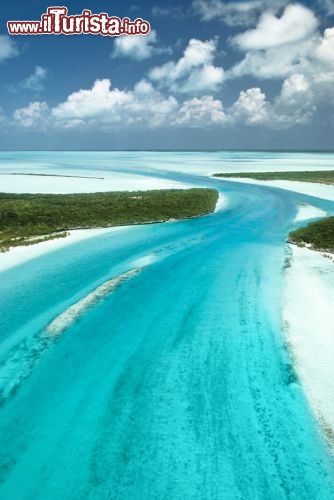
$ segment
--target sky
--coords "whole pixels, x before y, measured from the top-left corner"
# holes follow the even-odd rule
[[[209,0],[171,1],[166,0],[78,1],[65,1],[69,15],[79,15],[85,9],[90,9],[94,15],[105,11],[109,16],[128,17],[131,21],[140,18],[149,22],[152,29],[148,35],[123,35],[115,37],[89,34],[71,35],[8,35],[7,20],[39,20],[51,5],[42,0],[20,1],[2,3],[0,20],[0,150],[102,150],[141,149],[202,150],[209,149],[334,150],[334,0],[303,0],[295,2],[284,0],[253,0],[237,1]]]

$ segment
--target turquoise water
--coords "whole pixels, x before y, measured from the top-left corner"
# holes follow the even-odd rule
[[[334,464],[295,376],[282,334],[281,301],[283,270],[288,255],[284,241],[296,212],[296,204],[311,198],[281,190],[206,179],[193,167],[189,174],[173,172],[165,153],[159,164],[162,171],[154,173],[193,183],[215,186],[230,199],[227,210],[195,220],[130,228],[71,245],[2,273],[0,287],[1,330],[0,383],[0,499],[117,499],[159,500],[198,499],[321,500],[334,499]],[[34,152],[34,168],[44,168],[42,162],[70,171],[71,155],[64,153],[61,162],[56,153],[43,153],[38,162]],[[146,170],[144,154],[132,153],[127,168]],[[98,288],[120,274],[126,277],[103,295]],[[312,199],[313,204],[334,212],[334,203]],[[121,168],[126,153],[119,153],[120,161],[114,155],[112,168]],[[58,333],[48,334],[47,326],[56,318]],[[206,153],[193,154],[193,164],[200,165]],[[70,307],[79,303],[78,314],[73,316]],[[81,160],[80,153],[73,164],[74,172]],[[220,169],[221,154],[212,167]],[[171,165],[178,155],[170,154]],[[133,275],[123,274],[133,269]]]

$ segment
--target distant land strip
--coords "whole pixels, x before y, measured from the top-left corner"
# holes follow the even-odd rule
[[[104,177],[88,176],[68,175],[57,174],[39,173],[22,173],[18,172],[14,173],[10,172],[6,173],[7,172],[1,172],[0,175],[13,175],[17,176],[21,175],[26,176],[35,176],[54,177],[69,178],[90,179],[98,179],[103,180],[106,178]]]
[[[227,173],[219,173],[213,174],[213,177],[224,178],[249,178],[253,179],[266,181],[267,180],[283,180],[296,181],[318,183],[330,185],[334,185],[334,170],[327,170],[323,171],[317,170],[319,171],[289,171],[277,172],[279,171],[271,172],[249,172]]]

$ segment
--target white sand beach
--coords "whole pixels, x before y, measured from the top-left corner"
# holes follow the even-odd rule
[[[17,175],[7,174],[0,176],[0,191],[8,193],[75,193],[140,190],[180,188],[185,188],[190,186],[176,182],[147,176],[140,176],[118,173],[108,173],[107,178],[83,177],[69,177],[57,175]],[[8,251],[0,254],[0,272],[16,266],[24,262],[71,244],[109,232],[124,230],[124,226],[115,228],[101,228],[73,230],[69,232],[69,237],[51,240],[28,246],[24,246],[12,248]]]
[[[225,196],[221,193],[219,193],[219,197],[216,205],[215,212],[219,211],[224,210],[227,208],[227,197]]]
[[[297,375],[303,387],[309,402],[331,445],[334,446],[334,362],[334,262],[320,253],[308,249],[290,245],[291,255],[291,266],[286,270],[285,283],[283,316],[287,340]]]
[[[11,268],[30,260],[45,254],[80,241],[98,236],[109,232],[125,230],[128,226],[121,226],[123,227],[101,228],[71,230],[66,238],[59,238],[27,246],[20,246],[12,248],[6,252],[0,252],[0,272]]]
[[[0,175],[0,191],[10,193],[73,193],[140,190],[165,189],[186,189],[194,186],[158,178],[117,173],[112,174],[108,173],[108,177],[102,179],[94,178],[39,175]],[[6,252],[0,252],[0,272],[47,253],[71,244],[109,232],[123,230],[129,226],[120,227],[71,230],[66,238],[60,238],[43,242],[28,246],[15,247]],[[226,205],[226,197],[220,194],[215,211],[224,209]]]
[[[334,333],[334,254],[322,253],[293,245],[289,245],[291,252],[290,267],[286,270],[285,277],[283,316],[286,337],[296,373],[314,413],[321,426],[330,445],[334,448]],[[328,200],[334,201],[334,186],[320,184],[291,181],[259,181],[252,179],[243,179],[235,178],[234,181],[275,187]],[[300,204],[294,222],[300,222],[327,216],[326,212],[310,204]]]
[[[271,181],[262,181],[254,179],[248,178],[222,178],[222,180],[252,184],[254,184],[278,188],[287,190],[327,200],[334,201],[334,186],[330,185],[321,184],[296,181],[275,180]]]
[[[0,175],[0,191],[7,193],[51,193],[55,194],[96,192],[117,191],[130,191],[160,189],[169,189],[171,188],[178,189],[190,186],[181,183],[161,178],[156,178],[152,176],[131,175],[113,172],[109,172],[105,177],[80,177],[56,175],[42,175],[4,174]]]
[[[313,219],[322,217],[326,217],[328,214],[324,210],[320,209],[319,208],[309,204],[304,203],[299,205],[297,214],[293,222],[300,222]]]

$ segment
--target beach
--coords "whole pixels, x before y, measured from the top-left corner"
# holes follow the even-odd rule
[[[285,272],[285,283],[283,317],[288,346],[297,376],[304,390],[310,404],[331,445],[334,446],[334,392],[332,383],[334,376],[334,262],[320,253],[293,245],[289,245],[290,251],[290,259],[289,266]]]
[[[331,447],[334,447],[334,392],[331,382],[334,378],[334,254],[328,254],[289,244],[290,257],[289,266],[284,275],[283,310],[284,331],[296,374],[312,409]],[[334,186],[294,181],[263,181],[235,178],[235,181],[258,185],[269,186],[304,194],[326,200],[334,201]],[[305,222],[328,215],[325,211],[310,204],[300,204],[293,223]],[[229,181],[233,179],[224,179]]]
[[[334,186],[321,184],[295,181],[275,180],[264,181],[248,178],[239,178],[224,178],[224,181],[238,182],[272,187],[286,190],[326,200],[334,201]],[[258,170],[259,172],[262,170]]]
[[[36,174],[32,175],[28,174],[0,174],[1,192],[12,193],[46,193],[55,194],[78,193],[100,192],[115,191],[129,191],[163,189],[178,189],[186,186],[181,183],[166,179],[156,178],[148,176],[131,175],[119,173],[111,173],[97,172],[96,175],[101,177],[94,177],[92,174],[86,177],[74,176],[64,174],[50,175],[45,174],[41,175]]]
[[[118,191],[135,191],[165,189],[185,189],[193,187],[187,184],[162,178],[124,174],[114,172],[108,174],[105,178],[89,177],[77,177],[62,175],[35,174],[31,175],[9,174],[0,176],[1,186],[1,191],[7,193],[36,193],[61,194]],[[0,272],[9,269],[25,262],[74,243],[112,232],[123,230],[130,226],[117,227],[82,229],[68,230],[66,238],[57,238],[31,245],[14,247],[5,252],[0,252]],[[220,192],[215,211],[226,209],[227,204],[227,198]]]

